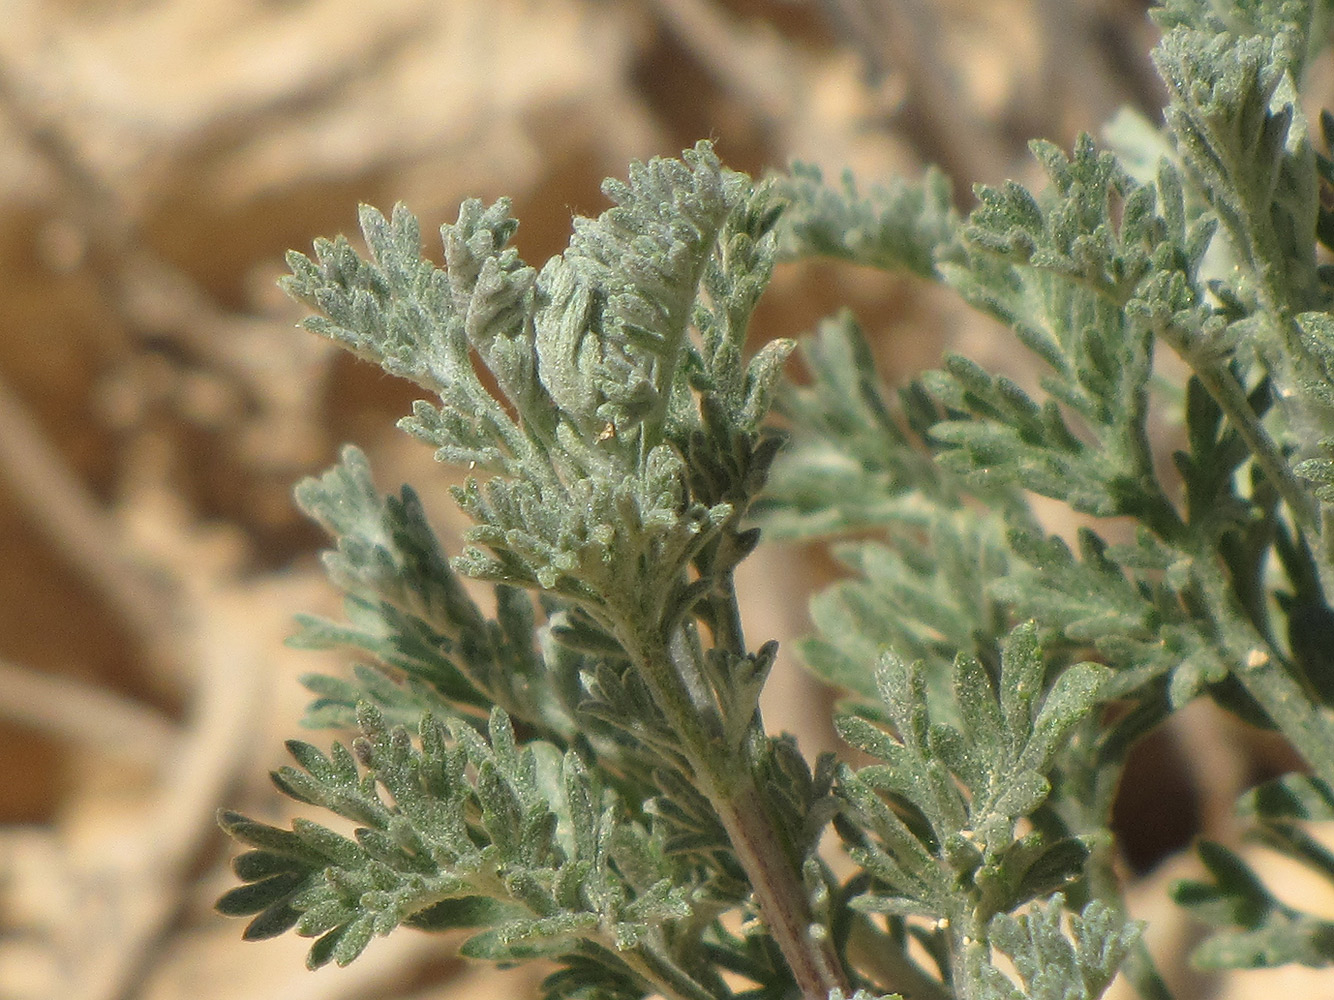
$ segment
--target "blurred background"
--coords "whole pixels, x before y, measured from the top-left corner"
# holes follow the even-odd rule
[[[299,938],[243,945],[240,924],[212,914],[232,854],[212,818],[222,803],[276,823],[286,807],[267,780],[306,703],[299,674],[341,665],[282,646],[295,611],[338,612],[315,558],[323,539],[292,506],[292,482],[329,465],[345,440],[368,450],[383,490],[411,480],[430,499],[445,543],[455,546],[461,523],[441,494],[451,474],[394,427],[416,390],[294,328],[302,313],[275,288],[285,250],[356,227],[356,203],[409,203],[430,235],[469,196],[514,198],[521,253],[536,264],[565,246],[571,215],[601,212],[600,178],[709,136],[727,164],[756,174],[801,159],[867,183],[941,163],[966,209],[972,183],[1035,178],[1024,144],[1037,135],[1066,145],[1128,104],[1155,119],[1162,97],[1147,54],[1155,39],[1142,0],[141,0],[3,0],[0,4],[0,758],[0,1000],[323,1000],[533,995],[542,968],[499,971],[452,960],[448,943],[406,930],[376,943],[350,969],[306,973]],[[1227,840],[1229,803],[1272,749],[1199,709],[1148,744],[1118,812],[1118,830],[1164,966],[1188,997],[1261,995],[1276,978],[1193,979],[1184,967],[1192,932],[1160,902],[1164,879],[1187,869],[1179,852],[1200,829]],[[754,326],[756,337],[797,336],[839,305],[851,304],[873,339],[890,380],[932,364],[946,345],[987,361],[1009,355],[1010,339],[931,287],[833,265],[782,266]],[[787,639],[804,631],[806,593],[830,572],[813,551],[764,551],[750,570],[764,591],[747,611],[751,635]],[[825,697],[788,662],[765,703],[772,728],[797,731],[808,750],[830,745]],[[1297,995],[1334,997],[1330,981]]]

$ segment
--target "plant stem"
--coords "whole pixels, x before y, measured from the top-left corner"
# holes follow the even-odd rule
[[[825,1000],[833,988],[851,994],[850,984],[828,936],[817,930],[803,881],[748,760],[738,761],[735,748],[729,748],[709,730],[719,728],[708,725],[707,710],[712,710],[716,721],[716,706],[700,706],[697,692],[692,695],[688,679],[700,675],[695,663],[679,662],[688,658],[689,641],[679,628],[672,642],[660,642],[654,646],[626,645],[634,654],[643,677],[680,740],[700,792],[710,801],[750,882],[759,910],[806,1000]]]
[[[1280,663],[1275,652],[1258,632],[1244,622],[1244,610],[1232,606],[1225,581],[1216,570],[1205,572],[1204,590],[1214,619],[1223,633],[1221,638],[1235,664],[1234,675],[1271,718],[1319,778],[1334,787],[1334,722]],[[1253,411],[1241,386],[1225,367],[1203,363],[1180,332],[1166,327],[1161,333],[1192,369],[1251,450],[1252,456],[1287,504],[1299,527],[1317,537],[1321,527],[1309,496]],[[1212,566],[1213,552],[1198,552],[1196,562],[1199,567]]]
[[[713,803],[738,857],[750,880],[760,911],[775,941],[782,952],[804,997],[808,1000],[825,1000],[832,989],[841,989],[845,995],[852,991],[827,933],[817,935],[803,881],[790,860],[764,797],[747,769],[741,786],[730,790],[729,794],[719,795],[712,789],[702,788]]]
[[[1275,658],[1271,652],[1257,644],[1240,667],[1234,672],[1240,682],[1271,718],[1318,777],[1327,784],[1334,788],[1334,724],[1296,680]]]
[[[971,913],[959,912],[950,924],[951,986],[959,1000],[977,1000],[984,989],[980,981],[980,971],[989,958],[990,949]]]
[[[715,617],[713,632],[715,644],[737,655],[745,655],[745,645],[738,604],[736,597],[734,575],[729,571],[721,577],[713,602]]]

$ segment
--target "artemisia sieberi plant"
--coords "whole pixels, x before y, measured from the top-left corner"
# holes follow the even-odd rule
[[[1033,145],[1047,187],[978,188],[976,209],[962,218],[940,173],[864,193],[805,168],[758,183],[722,166],[707,143],[605,185],[614,208],[576,224],[567,252],[534,269],[508,245],[516,225],[507,203],[468,202],[442,233],[445,267],[423,260],[419,224],[405,209],[361,211],[366,257],[342,237],[291,257],[286,289],[316,313],[305,325],[427,391],[401,426],[469,475],[453,496],[474,524],[461,555],[446,555],[411,488],[381,495],[360,452],[298,488],[298,501],[334,538],[327,569],[346,596],[346,621],[303,620],[297,644],[355,649],[363,659],[350,678],[311,677],[310,725],[358,730],[349,744],[288,743],[295,762],[273,776],[283,793],[341,816],[330,828],[300,818],[284,830],[225,812],[222,825],[246,847],[221,910],[251,916],[247,937],[311,936],[310,964],[347,963],[396,926],[463,931],[461,953],[489,961],[552,960],[551,998],[908,996],[929,999],[1098,998],[1121,969],[1144,997],[1169,996],[1124,912],[1107,824],[1122,765],[1132,742],[1195,697],[1206,697],[1284,736],[1310,769],[1250,791],[1241,806],[1259,836],[1330,878],[1334,860],[1302,823],[1334,816],[1334,614],[1326,599],[1334,563],[1334,319],[1318,246],[1334,240],[1334,172],[1298,101],[1302,78],[1328,39],[1329,3],[1174,0],[1155,13],[1165,35],[1154,57],[1171,96],[1163,129],[1122,116],[1104,141]],[[828,320],[800,349],[810,380],[779,386],[793,343],[773,340],[746,357],[750,317],[779,256],[828,255],[944,283],[1005,326],[1045,367],[1036,395],[955,355],[891,395],[850,313]],[[854,537],[836,548],[852,575],[816,600],[806,662],[849,695],[838,731],[873,763],[807,762],[792,738],[766,733],[757,702],[776,648],[744,637],[733,578],[763,530],[788,537]],[[1281,903],[1232,851],[1203,845],[1209,880],[1179,885],[1177,898],[1219,928],[1197,957],[1217,967],[1334,961],[1334,925]],[[1031,494],[1057,499],[1089,519],[1133,519],[1135,533],[1112,543],[1090,527],[1070,542],[1049,533],[1031,512]],[[1183,421],[1181,449],[1164,455],[1148,432],[1152,413]],[[475,605],[460,576],[494,585],[495,618]],[[1185,361],[1184,385],[1154,376],[1160,350]],[[851,863],[832,866],[820,839],[832,825]],[[768,420],[777,394],[790,444]]]

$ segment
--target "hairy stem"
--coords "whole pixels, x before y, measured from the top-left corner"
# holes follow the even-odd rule
[[[786,843],[749,762],[740,766],[735,749],[724,746],[687,682],[700,673],[693,663],[684,662],[690,642],[679,631],[672,642],[636,651],[635,659],[657,702],[680,739],[700,791],[711,802],[749,879],[759,910],[806,1000],[824,1000],[834,988],[850,994],[850,984],[826,930],[815,923],[798,865]]]
[[[1318,777],[1334,788],[1334,721],[1312,699],[1299,683],[1275,658],[1271,652],[1257,643],[1235,674],[1245,688],[1267,713]]]
[[[803,881],[781,839],[767,802],[748,772],[740,784],[725,794],[705,789],[750,880],[759,908],[772,936],[785,957],[803,996],[809,1000],[824,1000],[835,987],[849,994],[850,986],[825,928],[814,923]]]

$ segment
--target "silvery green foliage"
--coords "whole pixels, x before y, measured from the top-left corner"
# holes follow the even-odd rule
[[[888,647],[907,660],[927,660],[931,679],[947,678],[957,651],[964,651],[994,661],[1005,624],[1005,611],[983,588],[987,580],[1006,575],[1010,557],[1002,511],[1023,517],[1017,492],[1004,486],[991,492],[992,510],[965,506],[961,481],[938,464],[922,445],[933,428],[945,419],[945,411],[915,383],[898,394],[903,425],[895,418],[893,401],[876,379],[873,357],[851,314],[845,313],[825,322],[798,350],[813,378],[809,385],[788,387],[782,409],[800,430],[774,471],[769,489],[756,507],[768,531],[780,537],[876,532],[884,541],[834,545],[833,553],[858,576],[834,585],[813,599],[812,611],[821,633],[802,642],[802,656],[821,676],[842,687],[873,697],[876,681],[866,667]]]
[[[472,479],[455,494],[476,525],[460,565],[469,575],[534,587],[569,598],[606,621],[643,610],[607,604],[668,595],[660,614],[681,614],[690,595],[676,584],[683,568],[732,524],[772,452],[772,444],[753,442],[789,344],[773,343],[745,365],[739,357],[746,319],[767,279],[774,212],[767,190],[722,167],[705,144],[680,161],[658,160],[634,168],[628,183],[608,182],[606,192],[618,205],[596,219],[579,219],[568,252],[535,271],[506,245],[516,226],[505,203],[465,202],[457,223],[442,228],[446,268],[440,269],[422,258],[418,222],[400,206],[390,219],[363,207],[361,224],[372,259],[362,259],[345,239],[317,241],[314,261],[293,252],[287,292],[320,311],[306,326],[438,394],[441,405],[419,402],[403,427],[436,447],[439,459],[493,475],[485,483]],[[685,458],[696,435],[729,437],[737,454],[731,468],[716,471],[708,503],[689,497]],[[474,350],[498,385],[502,399],[490,393],[470,355]],[[697,320],[701,342],[687,338]]]
[[[1108,891],[1107,852],[1094,843],[1109,817],[1118,769],[1135,738],[1201,693],[1249,720],[1281,731],[1309,764],[1319,799],[1334,785],[1334,726],[1331,719],[1334,558],[1327,507],[1334,494],[1334,341],[1330,274],[1318,264],[1317,244],[1331,244],[1331,163],[1309,128],[1298,99],[1303,71],[1329,42],[1330,3],[1173,0],[1154,13],[1165,34],[1154,56],[1170,96],[1164,133],[1136,135],[1145,148],[1106,149],[1086,135],[1068,153],[1040,141],[1031,148],[1047,179],[1036,193],[1015,182],[976,189],[977,207],[935,243],[933,269],[914,264],[912,255],[862,255],[860,262],[934,276],[1006,326],[1042,364],[1036,391],[954,355],[892,397],[872,377],[870,355],[850,317],[827,324],[801,349],[814,380],[787,393],[780,404],[795,426],[790,463],[779,461],[762,505],[766,526],[791,537],[855,535],[836,550],[855,575],[813,600],[817,634],[803,650],[817,672],[877,705],[862,664],[886,645],[921,663],[920,698],[942,721],[959,718],[950,683],[955,651],[975,657],[998,684],[1002,639],[1013,623],[1033,618],[1048,659],[1043,684],[1056,684],[1091,650],[1113,670],[1100,691],[1125,709],[1110,725],[1083,724],[1053,765],[1060,779],[1036,813],[1041,827],[1095,839],[1080,895]],[[1281,906],[1232,854],[1210,845],[1201,849],[1214,880],[1177,893],[1216,925],[1240,925],[1202,948],[1199,959],[1215,967],[1332,960],[1334,945],[1324,923]],[[790,188],[803,203],[784,239],[790,252],[850,257],[827,234],[841,225],[868,247],[895,234],[933,232],[906,198],[894,218],[804,180]],[[1131,534],[1088,522],[1070,539],[1050,534],[1032,516],[1024,494],[1048,496],[1088,518],[1134,522]],[[1272,819],[1251,809],[1259,832],[1328,877],[1332,871],[1289,813],[1280,835]],[[1180,422],[1185,434],[1170,456],[1153,447],[1148,428],[1158,413]],[[1132,947],[1127,972],[1146,996],[1166,995],[1145,957]],[[1169,386],[1153,367],[1164,349],[1178,354],[1190,371],[1184,386]]]
[[[572,706],[579,698],[576,675],[550,670],[533,641],[535,614],[529,596],[513,587],[496,586],[497,620],[487,621],[450,566],[444,550],[428,524],[416,493],[406,486],[399,496],[382,497],[375,486],[364,454],[351,446],[344,450],[342,463],[319,478],[303,481],[295,490],[299,504],[334,537],[337,546],[323,557],[330,579],[345,593],[345,624],[302,615],[291,645],[313,649],[348,648],[370,654],[379,665],[362,665],[352,681],[314,674],[304,680],[320,697],[308,709],[308,725],[355,725],[357,701],[367,698],[396,723],[414,723],[422,712],[449,713],[466,712],[483,719],[495,705],[565,745],[578,729]]]
[[[1082,912],[1069,916],[1069,934],[1062,928],[1064,898],[1059,893],[1049,901],[1016,918],[1003,913],[992,920],[990,935],[995,948],[1011,960],[1023,985],[1022,990],[992,965],[982,969],[976,996],[982,1000],[1094,1000],[1106,991],[1138,933],[1137,926],[1128,925],[1111,909],[1095,901],[1087,905]]]
[[[959,221],[952,201],[950,180],[936,168],[930,168],[919,184],[896,179],[886,187],[874,187],[867,195],[859,192],[852,172],[844,172],[839,189],[825,186],[821,170],[811,165],[797,164],[781,188],[792,200],[785,227],[789,235],[787,253],[793,256],[813,251],[860,264],[890,269],[902,268],[925,277],[933,273],[935,252],[952,238]]]
[[[350,835],[301,818],[282,830],[228,811],[221,824],[246,847],[220,910],[251,917],[247,938],[295,931],[315,939],[309,963],[347,963],[396,926],[468,930],[463,954],[501,962],[547,958],[550,998],[883,998],[897,990],[918,1000],[1097,1000],[1120,969],[1145,998],[1170,998],[1121,903],[1108,824],[1121,769],[1134,741],[1198,695],[1283,734],[1311,769],[1252,790],[1240,805],[1255,837],[1331,879],[1334,861],[1304,825],[1334,816],[1334,610],[1325,596],[1334,584],[1334,321],[1316,243],[1334,244],[1334,163],[1316,147],[1298,100],[1302,74],[1325,45],[1331,4],[1314,0],[1171,0],[1155,13],[1165,35],[1154,55],[1170,96],[1164,130],[1119,128],[1113,141],[1031,145],[1046,184],[983,186],[962,218],[940,173],[861,192],[850,177],[830,188],[812,167],[761,184],[723,167],[707,143],[606,184],[610,210],[576,222],[568,250],[536,269],[517,256],[508,204],[469,201],[442,231],[444,268],[423,259],[418,223],[405,209],[361,211],[367,257],[341,237],[291,257],[287,290],[317,313],[305,325],[431,392],[400,425],[469,474],[453,496],[473,521],[464,553],[449,560],[412,488],[381,495],[360,451],[297,489],[298,502],[334,539],[325,566],[345,597],[345,622],[303,617],[295,644],[358,652],[352,678],[312,676],[308,724],[357,728],[350,745],[287,744],[296,763],[273,773],[279,790],[352,826]],[[830,318],[799,349],[810,379],[779,394],[791,444],[765,422],[792,344],[776,340],[745,356],[749,320],[778,257],[821,254],[939,281],[1010,330],[1043,366],[1030,388],[955,355],[891,394],[851,314]],[[851,572],[812,603],[816,634],[800,646],[811,668],[849,693],[836,727],[868,765],[806,760],[791,737],[766,734],[758,705],[777,647],[748,647],[742,632],[733,571],[758,542],[757,522],[788,538],[845,536],[834,552]],[[1217,930],[1195,957],[1212,968],[1334,961],[1332,926],[1277,899],[1236,852],[1202,844],[1207,877],[1177,885],[1174,896]],[[1063,504],[1084,518],[1072,538],[1052,534],[1032,510],[1034,494]],[[841,878],[819,849],[831,824],[853,865]],[[1162,455],[1149,426],[1162,416],[1180,423],[1179,450]],[[1163,351],[1176,352],[1191,374],[1177,387],[1154,371]],[[477,605],[463,576],[493,585],[494,618]]]
[[[878,762],[855,772],[844,766],[837,793],[847,804],[836,823],[852,858],[869,877],[868,891],[849,900],[854,911],[930,921],[929,929],[913,929],[938,966],[931,973],[963,996],[974,996],[977,980],[994,978],[984,942],[997,925],[994,919],[1035,898],[1043,898],[1079,879],[1090,851],[1090,838],[1034,830],[1019,836],[1017,822],[1040,812],[1052,791],[1048,776],[1059,753],[1099,701],[1110,670],[1088,662],[1069,667],[1047,691],[1033,623],[1015,628],[1005,643],[998,673],[993,677],[976,659],[960,654],[952,670],[952,719],[940,718],[927,691],[926,666],[885,655],[877,675],[881,701],[868,712],[839,719],[840,735]],[[1122,940],[1121,951],[1134,939],[1113,919],[1098,932]],[[1119,953],[1094,994],[1098,996],[1119,964]],[[1063,948],[1070,948],[1058,931],[1046,931]]]
[[[284,831],[228,812],[222,825],[251,849],[235,862],[243,884],[218,904],[225,913],[253,915],[247,937],[268,937],[291,928],[315,939],[309,963],[346,963],[395,926],[474,929],[463,953],[502,962],[540,956],[560,960],[547,986],[553,996],[730,996],[718,969],[737,970],[775,997],[791,993],[794,974],[768,937],[730,933],[716,918],[755,905],[719,809],[735,794],[772,818],[731,820],[774,837],[769,861],[784,864],[799,907],[828,890],[830,875],[812,853],[828,811],[831,765],[812,773],[790,739],[764,736],[756,707],[775,647],[743,648],[730,575],[758,538],[741,520],[761,487],[781,438],[761,425],[791,343],[774,342],[743,358],[749,318],[772,270],[777,206],[767,187],[723,168],[705,143],[678,160],[653,160],[605,189],[616,205],[597,219],[578,219],[568,252],[535,271],[505,245],[516,228],[505,204],[464,203],[457,224],[444,227],[445,269],[422,259],[417,221],[401,207],[389,219],[363,208],[366,259],[345,239],[317,242],[314,260],[293,253],[287,290],[319,311],[306,326],[436,393],[440,403],[418,403],[402,426],[475,474],[454,495],[475,522],[468,551],[451,565],[412,488],[381,496],[362,453],[348,447],[339,466],[298,486],[297,501],[335,540],[324,562],[345,596],[346,622],[302,618],[296,645],[354,650],[369,658],[349,680],[311,675],[311,725],[357,725],[362,735],[328,755],[301,741],[288,744],[297,764],[273,774],[282,792],[357,824],[352,838],[301,819]],[[494,582],[496,613],[488,619],[460,581],[459,572]],[[704,774],[713,799],[694,787]]]
[[[578,756],[537,740],[519,748],[508,716],[495,709],[485,738],[462,720],[449,726],[422,715],[416,745],[405,728],[387,729],[379,712],[365,706],[359,714],[360,735],[349,749],[335,742],[330,756],[299,740],[287,744],[300,768],[282,767],[273,777],[285,794],[361,824],[352,840],[309,821],[297,821],[289,833],[231,814],[222,817],[225,830],[252,849],[236,858],[236,871],[248,884],[228,892],[217,905],[224,914],[256,914],[245,935],[260,939],[291,928],[316,939],[307,961],[313,968],[332,960],[343,966],[357,957],[375,934],[384,934],[403,923],[429,929],[482,928],[462,945],[463,954],[500,961],[558,954],[597,944],[625,952],[664,935],[664,925],[690,915],[689,883],[677,879],[658,842],[635,823],[614,823],[616,801],[589,776]]]

